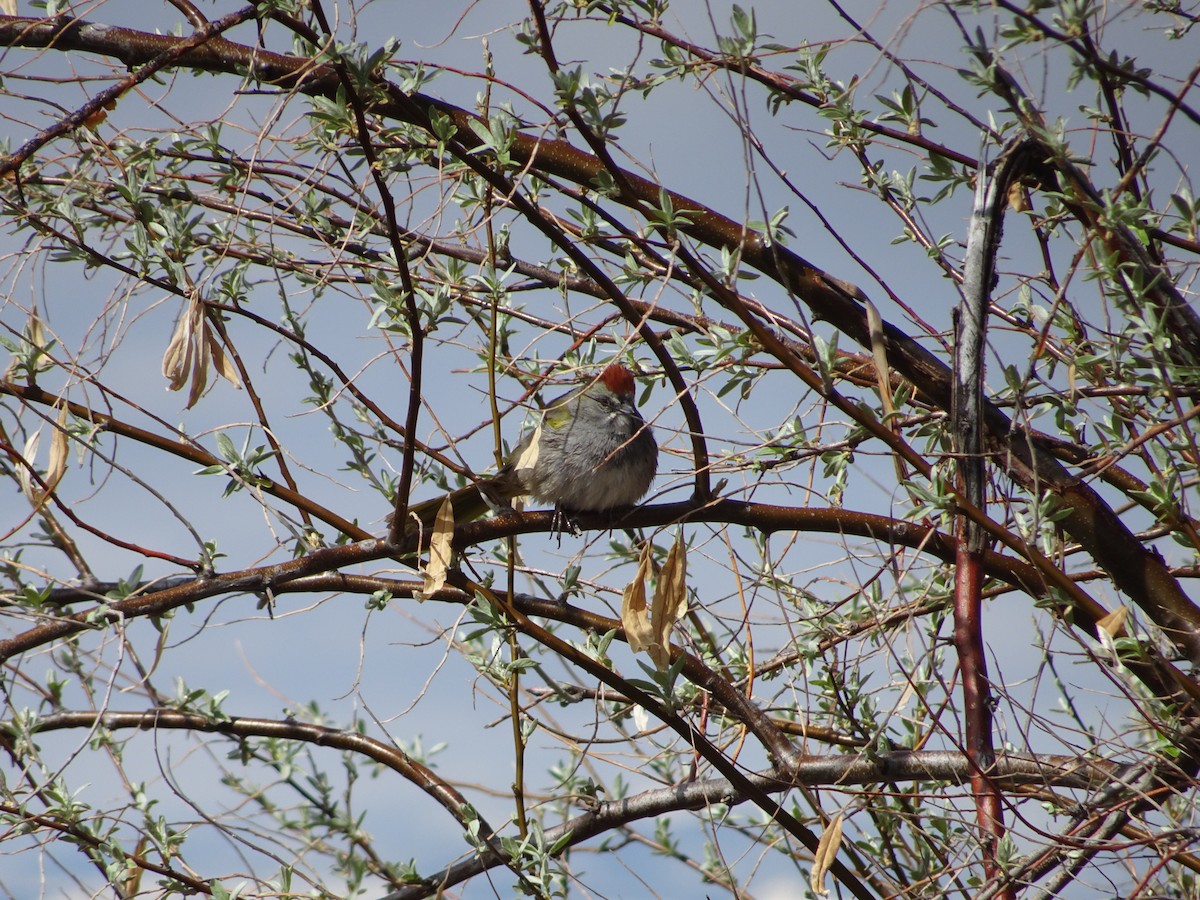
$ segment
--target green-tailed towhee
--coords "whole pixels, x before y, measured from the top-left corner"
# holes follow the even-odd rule
[[[526,433],[502,469],[495,476],[449,494],[457,523],[483,517],[490,508],[504,507],[510,499],[525,495],[569,513],[602,512],[632,506],[646,494],[657,470],[658,448],[651,430],[635,406],[633,373],[619,364],[611,364],[597,377],[547,404],[536,427]],[[414,505],[409,512],[426,526],[431,524],[444,498]]]

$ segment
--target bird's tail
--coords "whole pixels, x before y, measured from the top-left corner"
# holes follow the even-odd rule
[[[475,484],[460,488],[450,493],[411,505],[407,511],[408,522],[424,529],[431,529],[434,525],[436,517],[444,502],[448,499],[452,505],[455,523],[459,524],[475,520],[486,515],[491,507],[485,498],[479,485]]]
[[[495,476],[453,491],[447,494],[411,505],[407,511],[407,519],[411,526],[428,530],[433,528],[438,513],[447,498],[452,505],[455,524],[462,524],[484,517],[490,511],[507,508],[509,501],[523,493],[518,484],[518,480],[512,470],[507,467]]]

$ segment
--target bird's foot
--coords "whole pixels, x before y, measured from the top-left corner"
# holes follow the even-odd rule
[[[578,538],[582,533],[577,522],[569,511],[557,504],[554,509],[551,526],[551,531],[557,533],[559,546],[561,546],[561,540],[563,532],[567,532]]]

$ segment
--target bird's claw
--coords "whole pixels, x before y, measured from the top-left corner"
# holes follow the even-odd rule
[[[559,546],[561,546],[561,540],[563,532],[568,532],[574,537],[578,537],[582,535],[582,531],[573,516],[566,510],[560,506],[555,505],[551,526],[551,531],[557,533]]]

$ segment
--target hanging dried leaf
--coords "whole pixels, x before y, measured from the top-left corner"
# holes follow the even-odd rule
[[[661,570],[657,581],[650,619],[652,639],[648,652],[655,664],[661,670],[670,666],[669,646],[672,627],[687,611],[688,605],[686,578],[686,554],[681,530],[679,531]]]
[[[162,373],[168,380],[168,390],[177,391],[190,382],[187,409],[193,406],[206,390],[209,367],[211,363],[219,375],[239,389],[242,385],[238,372],[226,355],[206,316],[206,307],[198,291],[193,290],[188,298],[186,311],[181,315],[163,358]]]
[[[117,102],[114,97],[84,119],[84,126],[93,130],[105,121],[108,113],[116,108]]]
[[[187,407],[191,408],[202,393],[207,383],[205,352],[206,344],[203,336],[204,320],[203,304],[194,293],[178,321],[163,358],[162,373],[168,380],[168,390],[178,391],[186,384],[191,383]]]
[[[453,504],[448,496],[443,501],[435,518],[430,541],[430,558],[429,563],[423,573],[423,587],[417,598],[422,600],[427,599],[441,589],[445,584],[452,557],[452,543],[455,524]]]
[[[866,301],[865,306],[873,361],[875,365],[877,381],[880,391],[880,395],[886,418],[895,413],[895,409],[890,380],[890,369],[888,361],[881,314],[872,302]]]
[[[686,614],[688,607],[688,601],[686,579],[686,550],[683,540],[682,531],[679,531],[659,574],[653,610],[653,619],[658,635],[664,637],[671,626]]]
[[[532,478],[532,472],[539,458],[540,432],[541,424],[538,425],[527,444],[517,447],[511,462],[511,468],[518,483],[528,483]]]
[[[1128,615],[1128,608],[1123,605],[1117,607],[1114,611],[1097,620],[1097,628],[1101,629],[1114,639],[1125,635],[1124,624]]]
[[[40,499],[40,488],[35,489],[33,475],[41,434],[40,428],[27,438],[21,453],[26,465],[18,466],[16,472],[18,482],[23,493],[31,503],[38,503]]]
[[[59,411],[56,421],[56,426],[52,433],[47,473],[45,477],[47,495],[55,489],[65,473],[69,444],[67,430],[67,410],[65,404]]]
[[[643,545],[635,578],[624,588],[621,617],[627,640],[632,651],[636,653],[648,649],[653,641],[653,634],[647,610],[645,581],[649,573],[651,560],[651,546],[648,542]]]
[[[23,369],[30,373],[38,373],[49,370],[53,364],[47,353],[51,345],[47,340],[44,328],[39,313],[34,309],[29,315],[26,325],[22,331],[20,349],[14,352],[3,374],[4,380],[11,380]]]
[[[814,893],[823,896],[828,894],[828,890],[824,885],[826,875],[839,850],[843,831],[843,816],[839,813],[825,828],[819,840],[810,877],[810,886]]]
[[[220,376],[224,378],[235,387],[240,389],[243,385],[236,367],[228,357],[220,343],[215,336],[209,333],[209,345],[215,369]]]
[[[1018,213],[1025,212],[1031,209],[1031,204],[1025,186],[1020,179],[1016,179],[1009,186],[1007,198],[1009,206],[1011,210]]]
[[[38,313],[35,310],[30,317],[26,331],[26,339],[31,346],[38,348],[44,348],[47,344],[44,328]]]

